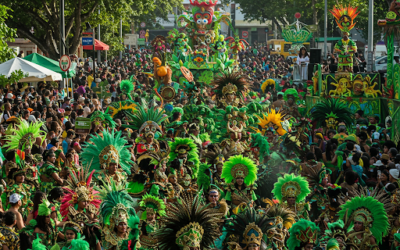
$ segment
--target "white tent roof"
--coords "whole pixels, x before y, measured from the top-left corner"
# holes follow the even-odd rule
[[[0,75],[4,75],[10,77],[12,72],[17,71],[15,70],[20,70],[24,73],[28,73],[29,76],[20,80],[19,82],[27,82],[50,81],[58,81],[62,80],[62,75],[39,65],[23,59],[18,57],[17,57],[1,64],[0,65]]]

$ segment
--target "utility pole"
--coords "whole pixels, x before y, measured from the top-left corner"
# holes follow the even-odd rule
[[[120,20],[120,36],[122,42],[122,17]],[[122,60],[122,53],[124,52],[120,51],[120,56],[119,54],[120,60]]]
[[[325,0],[325,5],[324,22],[324,59],[327,60],[327,37],[328,21],[328,16],[327,18],[328,12],[327,7],[328,3],[327,5],[327,0]]]
[[[373,54],[373,14],[374,4],[374,0],[369,0],[369,9],[368,28],[368,47],[367,68],[367,72],[372,72],[373,68],[374,61]]]
[[[97,58],[99,64],[101,61],[101,54],[100,50],[98,51],[97,52]],[[100,24],[98,24],[98,40],[101,41],[100,34]],[[100,10],[99,8],[98,13],[100,16]]]
[[[60,59],[65,53],[65,26],[64,9],[65,7],[64,0],[60,0],[60,46],[59,53]],[[65,86],[65,79],[63,79],[63,80],[60,87],[64,88]]]

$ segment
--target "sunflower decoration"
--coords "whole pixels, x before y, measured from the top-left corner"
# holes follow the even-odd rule
[[[283,128],[282,124],[283,120],[283,114],[278,111],[278,112],[273,109],[264,114],[261,114],[264,116],[262,117],[256,115],[257,119],[259,120],[257,124],[261,127],[261,130],[257,128],[251,127],[249,127],[255,131],[255,132],[260,133],[263,135],[265,135],[267,131],[272,131],[280,136],[281,136],[287,133]]]

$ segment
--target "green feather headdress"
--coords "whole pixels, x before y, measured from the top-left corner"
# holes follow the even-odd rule
[[[190,161],[194,163],[192,170],[193,170],[193,174],[192,178],[197,178],[200,162],[199,156],[197,152],[197,147],[193,140],[189,138],[184,138],[176,137],[174,142],[168,142],[170,147],[170,163],[178,157],[178,151],[180,148],[184,148],[188,150],[186,150],[187,156],[187,161]]]
[[[211,179],[212,177],[210,176],[212,172],[210,168],[211,166],[211,164],[201,164],[198,172],[197,181],[198,188],[200,191],[202,188],[204,192],[207,192],[211,184]]]
[[[236,179],[238,177],[242,177],[244,178],[244,182],[246,185],[250,185],[254,184],[257,179],[257,167],[255,163],[249,158],[241,155],[237,155],[229,158],[229,160],[224,163],[221,178],[224,178],[226,183],[230,183]]]
[[[130,128],[138,131],[146,121],[151,121],[159,125],[160,124],[165,120],[168,119],[166,118],[168,117],[163,115],[163,111],[161,111],[158,109],[154,109],[152,108],[146,109],[142,106],[144,106],[145,105],[137,106],[139,108],[132,114],[127,113],[127,115],[129,119],[129,124],[133,124],[131,125],[123,125]]]
[[[301,247],[302,243],[304,245],[303,246],[308,243],[314,243],[316,246],[316,243],[318,236],[319,229],[314,222],[309,221],[304,219],[301,219],[292,226],[289,230],[290,236],[287,242],[288,249],[296,249],[296,247]]]
[[[264,157],[269,155],[269,144],[266,138],[259,133],[253,134],[255,133],[251,134],[251,147],[258,147],[259,149],[259,161],[262,162],[263,162]]]
[[[38,215],[41,216],[49,216],[51,213],[51,203],[46,199],[44,199],[40,205],[39,203],[38,210]]]
[[[96,121],[101,121],[106,123],[107,126],[113,129],[114,129],[116,125],[115,121],[113,119],[110,114],[101,112],[101,111],[97,111],[99,110],[93,112],[90,118],[91,122]]]
[[[322,102],[315,104],[311,111],[311,117],[313,121],[317,121],[317,127],[325,127],[326,125],[325,119],[329,118],[335,118],[335,120],[339,122],[337,123],[344,122],[348,128],[354,123],[354,115],[352,111],[347,107],[346,103],[334,98],[330,98],[326,99],[322,99]]]
[[[156,196],[148,194],[146,194],[142,197],[142,201],[139,203],[140,207],[144,208],[145,210],[142,214],[141,219],[144,220],[148,217],[147,216],[148,211],[153,211],[154,213],[158,213],[159,216],[165,216],[166,214],[165,210],[166,208],[164,201]]]
[[[37,122],[29,124],[27,120],[19,120],[20,122],[15,124],[16,128],[11,128],[10,133],[6,137],[6,141],[7,141],[5,146],[8,147],[8,151],[11,150],[23,150],[26,148],[31,148],[37,137],[41,138],[43,142],[46,137],[46,133],[40,130],[41,126],[45,123],[41,122]]]
[[[335,239],[333,238],[329,240],[326,247],[326,250],[331,250],[340,249],[340,245],[339,242]]]
[[[113,222],[115,223],[118,219],[120,212],[119,210],[123,210],[126,214],[128,216],[127,221],[131,217],[137,217],[134,207],[137,205],[134,200],[125,190],[126,183],[116,184],[113,179],[108,183],[102,183],[104,184],[101,188],[95,187],[96,190],[99,191],[99,194],[102,201],[100,208],[100,215],[103,221],[103,224],[110,226]],[[117,223],[113,226],[115,226],[119,223]]]
[[[118,163],[125,172],[129,174],[131,173],[131,164],[133,164],[133,161],[131,161],[131,155],[128,149],[131,146],[126,146],[127,141],[121,137],[121,131],[115,132],[109,132],[106,130],[102,130],[102,138],[98,133],[90,139],[90,143],[85,144],[80,155],[83,165],[90,165],[90,171],[95,170],[99,170],[103,168],[104,154],[109,152],[109,148],[111,147],[115,149],[115,153],[117,153],[119,162]],[[106,152],[102,152],[105,150]]]
[[[131,93],[134,89],[134,87],[133,83],[129,80],[122,80],[120,84],[120,88],[122,93],[126,94],[129,99],[132,100]]]
[[[287,89],[284,93],[284,100],[287,101],[288,101],[288,97],[289,95],[293,95],[295,99],[294,101],[296,102],[299,98],[297,90],[293,88],[291,88]]]
[[[386,236],[388,232],[389,225],[387,213],[384,207],[384,204],[375,199],[371,196],[356,196],[351,199],[341,206],[341,209],[338,213],[340,218],[350,227],[354,224],[354,220],[361,221],[363,222],[366,230],[370,230],[372,234],[376,239],[378,246],[382,241],[382,236]]]
[[[291,196],[289,197],[296,197],[296,203],[298,203],[304,200],[311,191],[310,191],[308,183],[306,179],[306,178],[292,174],[285,174],[283,178],[279,177],[277,182],[274,184],[274,188],[272,191],[278,201],[282,202],[286,200],[288,196],[286,195],[290,194]]]

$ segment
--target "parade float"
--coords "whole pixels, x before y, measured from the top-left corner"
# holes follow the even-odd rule
[[[336,72],[332,73],[323,73],[322,65],[315,65],[312,81],[308,81],[306,103],[308,112],[312,112],[315,105],[325,99],[330,97],[340,100],[348,106],[354,113],[359,110],[363,110],[366,117],[374,116],[385,117],[392,112],[382,110],[392,110],[393,106],[385,104],[382,100],[383,97],[389,97],[386,93],[382,93],[381,78],[380,73],[361,73],[353,72],[353,65],[354,55],[357,51],[357,47],[355,42],[349,38],[349,31],[354,28],[357,23],[353,21],[358,16],[357,7],[353,7],[349,6],[344,6],[335,7],[330,11],[335,19],[337,25],[342,32],[342,39],[337,42],[334,48],[334,53],[338,55],[338,68]]]
[[[229,58],[228,53],[230,52],[236,57],[239,51],[244,49],[248,45],[246,41],[239,39],[237,34],[233,37],[225,37],[219,33],[221,21],[233,29],[229,15],[215,10],[218,0],[189,0],[192,7],[191,13],[184,13],[178,16],[176,21],[179,29],[174,29],[169,32],[167,37],[158,36],[151,42],[156,56],[161,57],[162,65],[171,69],[171,81],[180,84],[175,86],[175,92],[179,86],[187,91],[197,91],[204,84],[208,85],[222,71],[233,69],[236,60]],[[171,89],[164,93],[160,88],[160,94],[164,97],[171,96]]]

